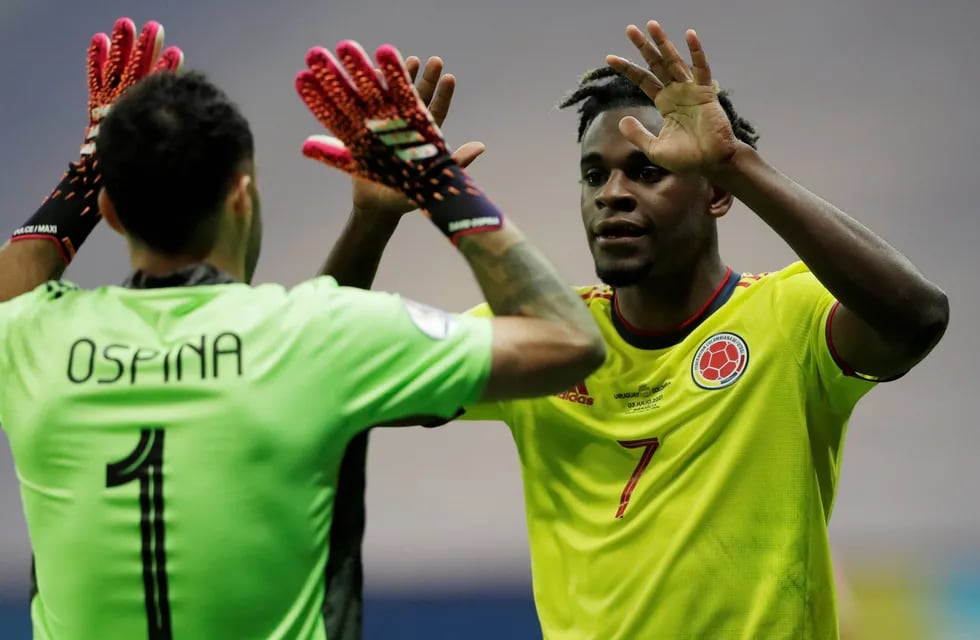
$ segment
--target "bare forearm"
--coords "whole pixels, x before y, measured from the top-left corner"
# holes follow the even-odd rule
[[[366,289],[370,289],[377,272],[383,252],[395,231],[399,220],[398,216],[353,209],[345,226],[329,254],[320,274],[334,277],[340,285]]]
[[[935,316],[943,314],[946,304],[944,293],[920,273],[908,259],[866,227],[768,165],[754,150],[746,146],[739,150],[734,164],[724,173],[713,177],[713,182],[743,202],[781,236],[807,265],[821,283],[847,308],[883,335],[901,337],[930,324]]]
[[[0,296],[0,303],[32,290],[48,280],[61,278],[66,266],[57,247],[52,241],[26,239],[15,242],[9,242],[0,249]]]
[[[494,322],[494,357],[490,379],[482,397],[483,401],[532,397],[553,393],[581,381],[601,365],[605,358],[605,348],[599,331],[587,308],[573,288],[564,283],[554,268],[536,248],[526,241],[522,233],[508,222],[500,230],[460,237],[458,247],[469,263],[491,309],[497,317]]]
[[[552,265],[537,248],[527,242],[522,232],[508,221],[500,230],[460,237],[458,248],[467,260],[492,311],[498,316],[524,316],[559,322],[600,341],[598,330],[586,307],[573,288],[566,284]]]

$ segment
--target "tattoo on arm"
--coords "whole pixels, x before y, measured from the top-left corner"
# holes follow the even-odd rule
[[[504,315],[534,317],[567,323],[572,320],[577,327],[591,333],[595,331],[594,322],[575,290],[564,282],[556,270],[538,249],[519,236],[513,242],[487,242],[478,236],[463,236],[457,245],[468,261],[493,312],[500,317]]]

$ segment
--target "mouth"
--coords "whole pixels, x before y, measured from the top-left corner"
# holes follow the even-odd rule
[[[623,244],[635,242],[645,237],[649,234],[648,230],[644,227],[634,222],[619,218],[612,218],[604,220],[597,225],[594,230],[594,235],[597,241],[601,245],[610,245]]]

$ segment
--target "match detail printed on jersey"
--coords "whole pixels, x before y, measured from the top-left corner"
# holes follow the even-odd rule
[[[716,334],[705,340],[696,352],[692,362],[692,376],[695,383],[700,387],[707,390],[716,390],[728,387],[735,383],[744,373],[747,367],[749,355],[748,347],[744,340],[736,334],[724,332]]]

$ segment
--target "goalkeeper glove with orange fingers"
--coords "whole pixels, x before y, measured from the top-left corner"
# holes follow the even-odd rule
[[[304,155],[358,177],[396,189],[412,200],[452,242],[463,235],[500,229],[504,217],[451,157],[441,132],[417,94],[399,52],[392,45],[382,45],[376,52],[377,71],[359,44],[345,40],[337,46],[337,58],[321,47],[312,48],[306,56],[307,68],[297,75],[296,88],[307,107],[335,137],[315,136],[308,138],[303,147]]]
[[[171,47],[161,53],[164,33],[163,25],[148,21],[137,39],[135,23],[127,18],[121,18],[115,23],[111,38],[102,32],[93,36],[88,52],[89,121],[79,160],[72,163],[56,188],[43,202],[35,214],[12,234],[11,241],[30,239],[48,239],[55,242],[65,263],[69,264],[77,250],[101,219],[98,209],[99,174],[97,169],[96,140],[100,124],[115,102],[125,90],[149,74],[158,71],[178,71],[183,63],[183,54],[179,48]]]

